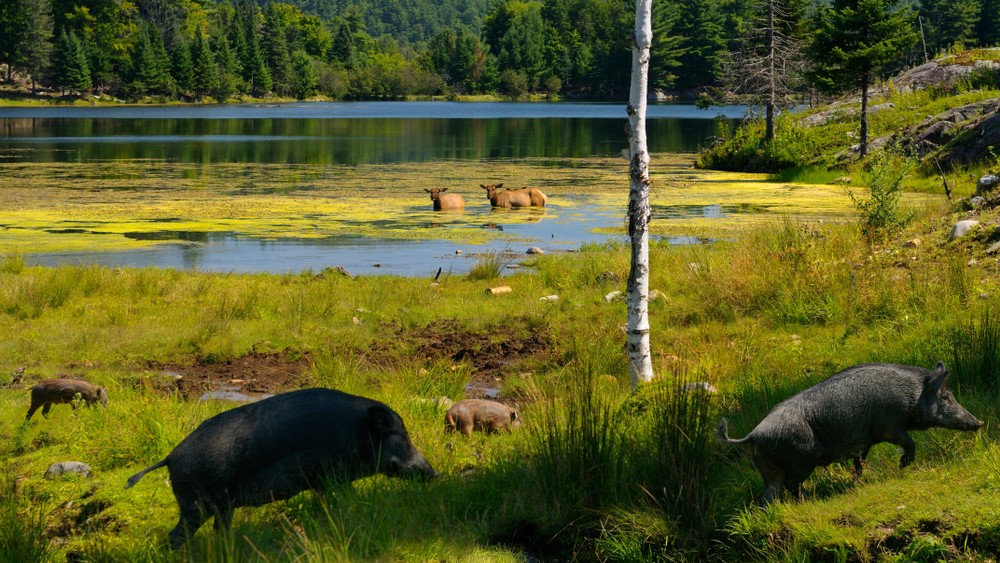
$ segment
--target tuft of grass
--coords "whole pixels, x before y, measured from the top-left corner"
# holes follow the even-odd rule
[[[981,314],[978,320],[958,327],[954,330],[951,339],[951,369],[955,374],[960,388],[967,388],[970,392],[983,393],[995,396],[1000,394],[1000,320],[991,308],[987,308]]]
[[[0,561],[47,561],[54,550],[45,531],[46,514],[43,504],[23,504],[18,502],[15,490],[18,485],[8,476],[0,486],[9,491],[0,496]]]
[[[487,281],[494,280],[500,277],[508,265],[515,261],[509,252],[497,251],[489,251],[480,254],[476,261],[467,274],[466,278],[471,281]]]

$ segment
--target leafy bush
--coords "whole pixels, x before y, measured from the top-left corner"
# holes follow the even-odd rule
[[[864,198],[849,190],[849,195],[860,215],[859,220],[862,232],[869,242],[874,243],[884,240],[901,230],[913,215],[900,209],[903,192],[903,183],[913,166],[912,161],[902,157],[895,151],[887,149],[875,153],[867,161],[862,176],[869,193],[868,197]]]

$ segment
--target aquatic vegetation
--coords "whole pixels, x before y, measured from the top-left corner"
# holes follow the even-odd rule
[[[520,240],[514,232],[484,227],[546,221],[555,231],[580,218],[609,217],[600,232],[623,235],[627,193],[627,163],[624,159],[590,158],[586,159],[514,159],[482,162],[466,161],[347,166],[216,163],[208,165],[147,160],[120,162],[41,163],[0,163],[5,185],[0,192],[0,206],[7,210],[0,225],[0,252],[88,252],[144,248],[164,244],[199,245],[216,236],[236,234],[258,240],[307,239],[353,236],[407,240],[446,240],[467,244]],[[729,236],[740,228],[789,216],[812,220],[840,220],[853,213],[846,193],[840,187],[768,182],[765,175],[710,172],[692,169],[692,155],[655,155],[652,170],[653,234],[701,237]],[[511,187],[536,186],[552,196],[545,210],[492,210],[478,184],[499,178]],[[423,188],[444,186],[466,198],[465,212],[434,213]]]

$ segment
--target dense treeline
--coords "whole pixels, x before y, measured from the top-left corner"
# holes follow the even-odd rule
[[[410,95],[500,94],[516,98],[531,93],[623,98],[626,94],[631,57],[629,40],[635,14],[630,3],[611,0],[292,0],[288,3],[246,0],[5,0],[0,3],[0,68],[5,82],[26,81],[31,87],[72,94],[95,92],[131,99],[228,99],[245,96],[305,99],[319,95],[334,99],[395,98]],[[893,0],[835,0],[831,4],[802,0],[657,0],[654,4],[654,34],[650,78],[653,88],[687,94],[718,86],[733,91],[740,90],[732,79],[748,67],[760,78],[760,68],[781,69],[782,96],[812,87],[832,91],[857,87],[883,73],[954,47],[1000,44],[1000,0],[925,0],[903,7]],[[852,40],[831,24],[850,15],[854,24],[869,20],[896,33],[879,56],[858,67],[858,60],[829,61],[832,47]],[[782,61],[768,60],[775,38],[780,38]],[[864,77],[831,70],[840,64],[843,70],[867,69]]]

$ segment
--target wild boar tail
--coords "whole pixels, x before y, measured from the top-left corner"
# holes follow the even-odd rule
[[[165,458],[157,463],[151,466],[146,468],[139,472],[128,478],[127,483],[125,489],[131,488],[133,486],[147,473],[151,471],[155,470],[168,464],[168,460],[169,459]]]
[[[716,432],[718,440],[724,443],[737,445],[746,443],[751,441],[751,434],[741,439],[732,439],[728,437],[728,420],[722,417],[716,429]]]

